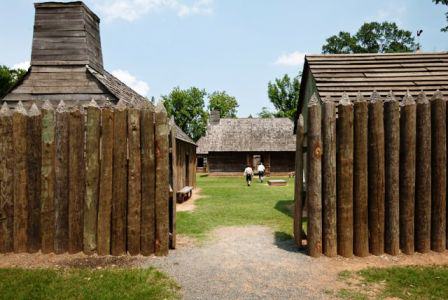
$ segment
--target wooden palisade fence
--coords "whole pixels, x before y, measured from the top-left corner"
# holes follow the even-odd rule
[[[344,257],[390,254],[411,254],[415,251],[425,253],[431,250],[441,252],[447,250],[446,208],[447,178],[447,105],[442,93],[436,92],[429,100],[423,92],[415,100],[408,92],[400,104],[391,92],[384,100],[375,91],[368,101],[360,93],[353,103],[345,93],[337,104],[331,99],[324,99],[321,104],[315,94],[308,105],[307,132],[305,136],[302,115],[297,122],[297,161],[296,174],[300,174],[296,180],[294,231],[298,245],[302,246],[302,232],[299,225],[302,221],[302,205],[306,198],[308,216],[307,229],[308,254],[316,258],[322,254],[332,257],[338,254]],[[301,178],[304,168],[306,164],[306,190]],[[305,165],[302,149],[306,139],[307,150]]]
[[[12,252],[75,253],[82,251],[87,254],[112,255],[135,254],[150,255],[167,255],[169,246],[169,189],[168,142],[170,130],[165,109],[160,104],[155,110],[149,105],[136,108],[127,106],[121,101],[115,106],[110,105],[100,108],[93,99],[87,107],[75,106],[69,108],[61,101],[55,109],[48,101],[39,109],[35,104],[27,111],[20,102],[13,111],[4,103],[0,115],[0,253]]]

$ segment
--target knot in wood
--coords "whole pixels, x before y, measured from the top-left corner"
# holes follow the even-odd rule
[[[314,150],[314,156],[318,158],[322,156],[322,150],[320,146],[316,146]]]

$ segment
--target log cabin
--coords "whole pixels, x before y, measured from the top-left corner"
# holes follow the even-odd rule
[[[286,175],[294,170],[295,166],[295,137],[293,134],[293,122],[287,118],[220,118],[219,111],[212,111],[206,133],[207,134],[198,141],[198,167],[204,169],[204,161],[207,172],[212,175],[241,175],[247,164],[255,169],[261,161],[265,166],[267,175]]]

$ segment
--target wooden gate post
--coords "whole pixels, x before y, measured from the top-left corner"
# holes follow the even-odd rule
[[[174,118],[172,118],[171,131],[170,135],[171,141],[171,164],[170,169],[171,167],[172,185],[172,197],[170,198],[170,202],[169,206],[170,210],[169,214],[171,219],[170,220],[170,249],[176,249],[176,214],[177,196],[177,192],[180,188],[179,183],[179,177],[177,163],[177,155],[176,134],[176,130]],[[187,161],[188,164],[190,164],[189,168],[191,171],[191,165],[190,161]],[[191,177],[191,182],[195,181]],[[191,183],[187,182],[185,183],[188,185]],[[193,184],[190,185],[193,186]]]
[[[23,102],[19,102],[16,107],[13,113],[13,135],[14,157],[14,229],[13,227],[14,237],[13,244],[15,253],[27,252],[28,212],[28,181],[27,152],[27,112],[22,103]]]
[[[303,150],[304,128],[304,122],[303,117],[304,116],[300,115],[297,121],[296,138],[296,164],[295,179],[294,200],[295,198],[294,207],[294,217],[293,221],[294,235],[296,245],[300,248],[302,247],[302,216],[303,194]]]
[[[431,108],[425,93],[421,92],[418,96],[417,101],[417,117],[416,124],[417,128],[416,137],[416,176],[415,199],[415,250],[422,253],[426,253],[430,251],[431,245],[431,163]]]
[[[368,169],[369,201],[369,240],[370,252],[374,255],[382,255],[384,252],[384,244],[385,208],[385,156],[383,110],[383,104],[378,93],[374,91],[369,102],[369,118],[368,122],[369,134],[369,147],[368,151],[369,155]]]
[[[337,217],[336,196],[336,103],[330,98],[326,98],[323,102],[322,107],[323,111],[322,126],[323,151],[322,170],[322,180],[323,187],[322,191],[323,211],[323,252],[326,256],[333,257],[337,256],[337,230],[336,221]]]
[[[400,155],[400,108],[399,103],[391,91],[384,104],[385,143],[385,252],[391,255],[398,255],[400,248],[399,235],[400,237],[399,216],[399,183],[400,171],[399,167]]]
[[[337,140],[337,187],[338,191],[337,196],[337,210],[338,254],[344,257],[353,257],[353,149],[354,145],[353,114],[353,106],[347,94],[344,93],[339,103],[338,109]]]
[[[13,251],[14,201],[14,176],[14,159],[13,136],[13,130],[12,113],[5,101],[0,110],[0,161],[0,253],[5,253]]]
[[[366,99],[359,93],[354,104],[354,142],[353,181],[353,200],[354,222],[354,253],[356,256],[363,257],[368,256],[369,252],[368,231],[368,145],[368,107]]]
[[[444,251],[446,247],[446,165],[447,161],[446,146],[446,103],[441,92],[436,92],[431,100],[431,109],[432,143],[432,205],[431,228],[431,248],[433,251],[440,252]]]
[[[321,106],[317,97],[314,93],[308,104],[308,157],[307,194],[308,228],[307,232],[308,244],[308,254],[313,257],[319,257],[322,253],[322,164],[321,160],[322,154],[322,145],[321,126],[322,122],[321,113]]]

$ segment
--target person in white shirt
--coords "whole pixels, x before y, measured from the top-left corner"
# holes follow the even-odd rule
[[[265,169],[265,168],[262,162],[261,161],[257,169],[260,182],[262,183],[264,179]]]
[[[248,164],[244,171],[244,177],[245,175],[247,185],[250,186],[251,184],[252,179],[253,175],[253,171],[251,167]]]

